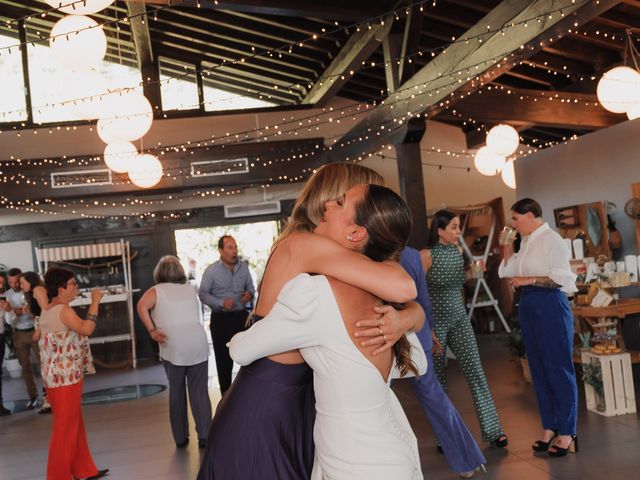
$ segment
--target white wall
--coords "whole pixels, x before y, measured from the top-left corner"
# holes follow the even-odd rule
[[[515,164],[518,198],[532,197],[542,205],[544,219],[555,228],[553,213],[554,208],[598,201],[611,201],[617,205],[614,219],[623,239],[622,255],[637,254],[635,222],[623,212],[624,205],[631,197],[631,183],[640,182],[640,160],[637,155],[640,150],[639,120],[623,122],[611,127],[594,132],[567,143],[543,150],[528,157],[517,160]]]
[[[12,242],[0,243],[0,263],[8,268],[18,267],[23,271],[34,271],[33,255],[31,241],[16,241]]]
[[[425,134],[421,142],[423,179],[425,186],[426,203],[429,214],[441,208],[464,206],[484,203],[493,198],[502,197],[506,213],[515,200],[515,191],[505,186],[499,175],[490,177],[479,174],[473,164],[473,156],[468,154],[456,157],[446,152],[458,154],[466,152],[466,140],[464,134],[460,128],[428,120]],[[385,178],[389,187],[398,190],[398,177],[395,150],[389,150],[385,157],[373,157],[364,161],[363,164],[381,173]],[[435,149],[441,149],[441,152],[431,152]]]

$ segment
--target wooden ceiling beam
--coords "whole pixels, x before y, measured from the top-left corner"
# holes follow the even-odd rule
[[[142,75],[143,83],[143,94],[148,99],[152,106],[155,115],[158,116],[162,113],[161,90],[161,86],[159,82],[160,77],[157,62],[153,52],[149,27],[149,23],[146,17],[146,4],[127,1],[127,13],[131,18],[129,22],[137,56],[139,67]]]
[[[605,110],[599,105],[595,94],[590,95],[560,92],[543,92],[535,90],[515,89],[510,89],[511,95],[500,89],[492,89],[473,94],[458,102],[455,107],[457,112],[484,123],[508,123],[512,125],[519,125],[532,124],[557,128],[594,130],[611,126],[626,120],[626,116],[614,114]]]
[[[393,19],[386,20],[384,25],[378,24],[374,25],[369,29],[363,28],[353,33],[327,68],[321,75],[323,79],[316,82],[302,101],[303,104],[314,104],[321,106],[327,103],[352,77],[350,70],[357,71],[361,66],[362,62],[369,58],[388,35]]]
[[[461,37],[461,41],[455,43],[420,70],[399,90],[374,109],[359,123],[342,137],[320,161],[353,160],[365,157],[403,138],[408,120],[423,113],[436,114],[445,106],[457,101],[460,96],[448,97],[453,93],[466,93],[477,89],[485,82],[489,82],[509,70],[521,60],[530,57],[542,49],[542,41],[566,29],[569,25],[585,23],[617,4],[621,0],[602,0],[598,3],[577,4],[570,0],[513,0],[502,2]],[[465,42],[463,38],[476,38],[479,34],[484,36],[482,44],[475,41]],[[563,15],[556,14],[549,17],[548,12],[562,8]],[[503,24],[508,31],[506,35],[495,29]],[[539,22],[523,22],[538,17],[544,18]],[[487,25],[493,25],[494,32],[487,32]]]
[[[366,0],[326,0],[319,2],[292,0],[272,0],[268,2],[261,0],[219,0],[215,3],[207,1],[188,0],[184,2],[185,6],[196,7],[200,4],[201,9],[208,9],[225,10],[250,13],[294,17],[315,17],[322,18],[330,14],[331,18],[338,20],[358,21],[371,16],[380,15],[394,8],[396,0],[380,0],[373,2]],[[171,0],[134,0],[160,5],[167,4]]]
[[[144,196],[206,188],[235,188],[245,186],[284,183],[289,183],[292,175],[290,162],[284,161],[276,161],[296,155],[308,153],[309,157],[296,158],[296,163],[300,168],[300,174],[313,155],[323,143],[321,137],[301,140],[252,142],[190,149],[185,152],[169,152],[159,157],[166,172],[186,172],[179,175],[165,175],[158,185],[147,189],[142,189],[128,182],[126,175],[113,174],[114,185],[99,185],[53,189],[48,186],[17,184],[3,194],[10,202],[53,200],[59,202],[83,198],[102,199],[127,195]],[[190,175],[192,161],[241,158],[248,157],[253,165],[248,173],[229,174],[217,176],[195,177]],[[28,177],[45,177],[48,183],[50,173],[69,169],[62,167],[31,167],[24,161],[20,166],[3,166],[3,175],[10,175],[18,172]],[[97,165],[76,170],[90,170],[107,166]]]

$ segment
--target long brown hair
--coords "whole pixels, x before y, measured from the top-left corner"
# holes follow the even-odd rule
[[[363,253],[374,261],[398,260],[409,239],[412,223],[412,218],[409,208],[402,198],[387,187],[376,185],[368,185],[363,200],[356,206],[355,223],[365,228],[368,234],[367,241]],[[402,375],[412,372],[415,376],[419,375],[418,369],[411,357],[411,345],[407,338],[403,335],[393,346],[396,363]],[[404,305],[392,304],[395,309],[403,309]]]

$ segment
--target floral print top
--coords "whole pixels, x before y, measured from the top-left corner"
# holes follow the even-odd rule
[[[96,373],[87,337],[67,328],[59,319],[62,304],[43,311],[40,320],[42,332],[39,342],[41,361],[42,378],[44,385],[48,388],[54,388],[72,385],[81,381],[85,375]],[[62,329],[55,331],[48,331],[47,326],[53,327],[62,325]]]

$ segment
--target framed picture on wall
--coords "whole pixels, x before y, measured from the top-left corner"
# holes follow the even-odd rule
[[[580,222],[578,214],[578,210],[577,206],[573,206],[569,207],[565,207],[554,209],[554,213],[556,225],[559,228],[571,228],[580,226]]]

